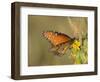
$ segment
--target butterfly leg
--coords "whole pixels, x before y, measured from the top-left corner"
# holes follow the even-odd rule
[[[66,51],[68,47],[66,46],[65,46],[62,52],[64,54]]]

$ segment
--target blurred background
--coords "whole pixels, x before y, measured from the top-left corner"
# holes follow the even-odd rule
[[[31,66],[39,66],[56,65],[63,65],[74,64],[72,60],[69,55],[69,53],[67,53],[64,55],[59,57],[59,56],[54,55],[54,53],[50,52],[51,43],[43,37],[42,32],[45,31],[54,31],[63,33],[71,37],[71,38],[76,37],[77,37],[77,32],[79,36],[80,35],[83,33],[86,34],[87,32],[87,18],[85,17],[72,17],[56,16],[41,16],[33,15],[29,15],[28,18],[28,65]],[[70,24],[73,23],[72,25]]]

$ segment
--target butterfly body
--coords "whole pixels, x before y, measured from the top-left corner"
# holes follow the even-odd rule
[[[57,32],[47,31],[48,32],[43,32],[43,36],[46,38],[48,39],[46,40],[49,40],[52,46],[53,47],[49,50],[51,51],[57,55],[59,55],[60,56],[65,54],[68,49],[69,49],[71,44],[73,43],[74,39],[71,38],[67,35],[66,34]]]

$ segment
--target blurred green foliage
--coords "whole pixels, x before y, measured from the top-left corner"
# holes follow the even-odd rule
[[[87,44],[88,40],[87,37],[87,33],[82,39],[81,44],[78,40],[77,42],[78,42],[82,45],[75,45],[78,47],[71,47],[71,55],[70,55],[75,65],[76,64],[84,64],[88,63],[88,53],[87,55],[88,48]],[[72,45],[76,43],[74,41],[74,43]]]

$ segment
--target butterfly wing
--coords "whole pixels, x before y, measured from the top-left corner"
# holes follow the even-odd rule
[[[72,39],[68,36],[62,33],[54,32],[51,31],[47,32],[43,32],[43,36],[45,37],[51,42],[52,46],[51,51],[55,53],[57,54],[55,55],[61,55],[65,53],[69,47],[70,44]]]
[[[72,39],[68,36],[62,33],[54,32],[50,31],[48,32],[43,32],[43,36],[47,38],[52,44],[54,46],[60,45],[60,44],[68,42],[68,41]]]

